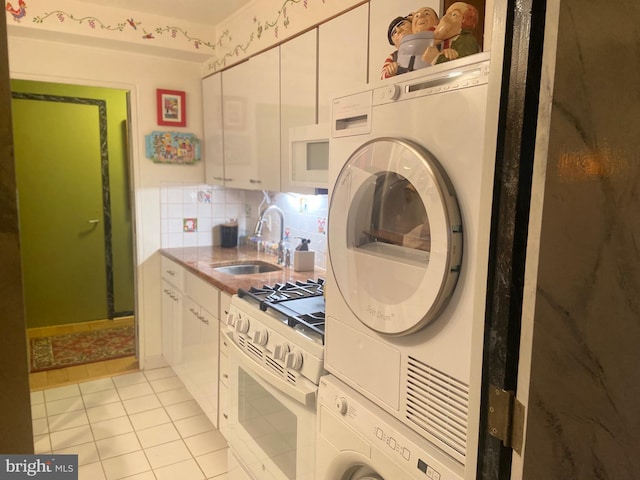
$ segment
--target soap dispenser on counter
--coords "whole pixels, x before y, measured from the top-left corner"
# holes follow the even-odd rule
[[[315,266],[315,252],[309,250],[310,239],[308,239],[297,237],[301,240],[300,244],[295,248],[293,261],[294,271],[313,271]]]

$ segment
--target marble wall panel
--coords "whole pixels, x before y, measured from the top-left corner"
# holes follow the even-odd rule
[[[637,406],[640,393],[640,165],[637,157],[640,150],[640,58],[638,54],[640,7],[634,0],[623,0],[605,9],[599,2],[576,0],[560,1],[557,53],[542,220],[534,323],[528,420],[523,478],[640,479],[640,410]]]

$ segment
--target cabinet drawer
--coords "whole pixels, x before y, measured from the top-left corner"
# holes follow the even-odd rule
[[[185,284],[186,294],[207,310],[210,314],[214,315],[217,321],[219,309],[219,297],[220,291],[215,287],[191,273],[186,273]]]
[[[179,290],[183,292],[185,288],[185,270],[180,265],[164,256],[161,256],[161,262],[162,278],[169,282]]]

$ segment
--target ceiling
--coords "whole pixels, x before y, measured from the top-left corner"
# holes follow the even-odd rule
[[[254,0],[183,0],[179,1],[171,0],[81,0],[81,2],[98,5],[105,7],[158,15],[188,21],[194,23],[204,24],[214,26]]]

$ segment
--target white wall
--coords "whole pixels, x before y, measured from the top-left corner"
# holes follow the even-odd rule
[[[144,136],[154,130],[171,130],[165,127],[159,128],[156,122],[156,88],[186,91],[187,127],[175,130],[193,133],[199,138],[203,138],[200,63],[176,60],[153,56],[39,40],[9,35],[8,41],[10,74],[12,78],[128,89],[131,93],[131,110],[132,164],[136,218],[137,291],[137,307],[140,330],[140,361],[142,366],[151,366],[160,361],[161,346],[160,273],[158,249],[161,245],[160,198],[160,184],[168,179],[187,182],[201,182],[204,178],[204,161],[193,165],[159,165],[145,158]]]

